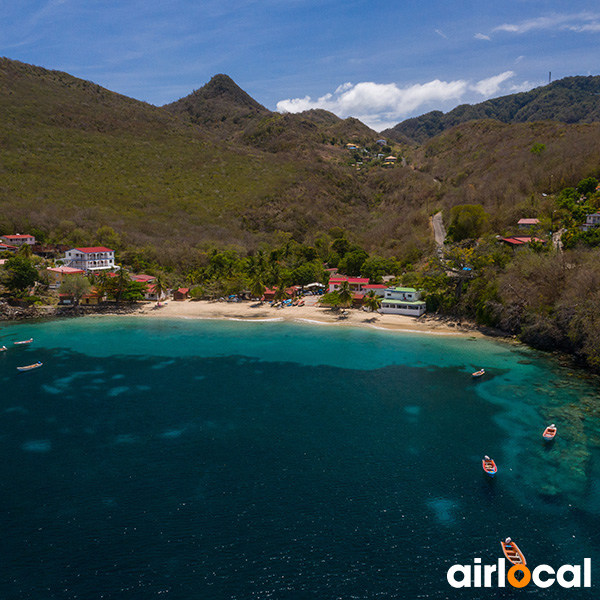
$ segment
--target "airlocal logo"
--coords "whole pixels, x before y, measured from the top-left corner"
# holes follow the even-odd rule
[[[583,570],[580,565],[563,565],[555,571],[550,565],[541,564],[531,570],[526,566],[518,564],[512,566],[506,573],[506,560],[501,557],[495,565],[481,565],[481,558],[474,558],[474,565],[453,565],[447,572],[448,583],[454,588],[483,587],[489,588],[494,585],[500,588],[506,587],[506,581],[515,588],[524,588],[531,582],[539,588],[547,588],[556,583],[564,588],[591,587],[591,558],[584,558]],[[518,580],[516,576],[518,571],[522,575]]]

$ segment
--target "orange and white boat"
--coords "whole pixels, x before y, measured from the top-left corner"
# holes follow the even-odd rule
[[[16,367],[19,372],[25,372],[33,370],[39,368],[43,365],[43,363],[38,361],[38,362],[33,364],[20,367]]]
[[[506,538],[506,540],[500,542],[505,556],[509,562],[513,564],[526,565],[526,560],[523,554],[516,544],[511,538]]]
[[[485,374],[485,370],[483,369],[479,369],[481,370],[472,373],[472,376],[473,378],[477,378],[481,377]]]
[[[484,472],[488,475],[493,478],[497,472],[497,467],[494,460],[490,458],[487,454],[482,461],[482,465]]]
[[[557,429],[555,424],[553,424],[549,426],[544,430],[543,435],[544,440],[548,441],[552,441],[557,433]]]
[[[20,341],[18,341],[14,342],[14,345],[22,345],[29,344],[33,342],[33,338],[29,338],[31,339]]]

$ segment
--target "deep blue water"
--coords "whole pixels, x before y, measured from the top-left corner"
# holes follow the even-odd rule
[[[266,599],[512,598],[516,594],[549,598],[597,598],[600,581],[600,412],[597,380],[560,366],[556,360],[516,346],[485,340],[289,324],[119,318],[94,318],[9,326],[0,330],[0,344],[10,348],[0,355],[0,447],[1,599],[97,598]],[[585,557],[593,558],[592,589],[478,589],[453,590],[445,579],[452,564],[493,563],[501,556],[499,540],[510,535],[524,551],[529,564],[582,564]],[[500,469],[494,481],[482,474],[481,457],[490,454]],[[545,445],[540,434],[551,421],[560,428],[556,441]],[[37,372],[18,373],[15,367],[43,360]],[[474,383],[469,374],[484,365],[488,375]],[[34,336],[30,347],[14,347],[11,342]]]

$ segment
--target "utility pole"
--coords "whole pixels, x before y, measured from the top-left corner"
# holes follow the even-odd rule
[[[551,82],[551,70],[549,73],[549,85]]]

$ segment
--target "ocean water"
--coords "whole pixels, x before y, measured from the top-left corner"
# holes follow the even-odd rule
[[[597,598],[600,584],[600,414],[598,379],[559,365],[556,359],[518,346],[492,340],[283,323],[137,319],[119,317],[18,324],[0,329],[0,344],[9,348],[0,355],[0,437],[1,599],[168,598],[198,600],[295,599],[513,598],[516,594],[544,598]],[[535,588],[453,589],[445,578],[453,564],[493,564],[502,556],[499,541],[509,535],[521,546],[529,565],[583,564],[584,558],[592,558],[592,589]],[[494,458],[500,470],[493,481],[484,475],[480,461],[486,453]],[[558,424],[558,439],[547,445],[540,434],[550,422]],[[19,374],[16,367],[41,360],[43,368]],[[470,374],[483,366],[488,374],[474,382]],[[34,337],[31,346],[14,346],[13,341]]]

